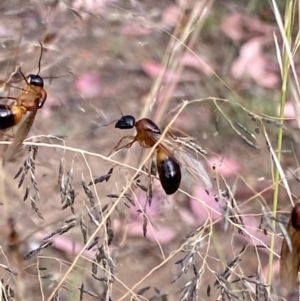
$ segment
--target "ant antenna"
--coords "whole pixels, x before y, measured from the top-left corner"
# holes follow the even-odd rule
[[[69,74],[65,74],[56,76],[43,76],[43,79],[49,79],[50,83],[52,80],[52,79],[56,79],[64,77],[74,76],[75,77],[74,73],[70,71],[66,72]]]
[[[104,127],[105,127],[114,123],[119,120],[117,119],[115,120],[114,120],[106,124],[105,124],[98,126],[99,128]]]
[[[114,100],[121,115],[123,118],[123,114],[122,111],[120,107],[114,97],[113,100]]]
[[[41,47],[41,51],[38,63],[38,70],[37,75],[39,75],[41,67],[41,61],[43,53],[43,46],[41,42],[39,42],[39,43]]]
[[[108,126],[114,123],[120,119],[115,119],[117,120],[114,120],[106,124],[100,125],[97,127],[99,128]],[[113,97],[113,99],[115,102],[119,110],[119,113],[120,111],[122,118],[123,116],[123,115],[120,107],[115,99]]]
[[[20,66],[19,71],[20,73],[23,78],[27,84],[28,86],[29,84],[26,77],[22,71]]]

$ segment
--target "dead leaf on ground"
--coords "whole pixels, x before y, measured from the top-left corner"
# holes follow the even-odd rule
[[[172,4],[171,4],[163,11],[162,18],[162,23],[168,26],[174,27],[181,19],[183,14],[183,12],[178,5]]]
[[[247,78],[253,79],[258,85],[268,88],[273,88],[278,86],[280,80],[278,75],[270,68],[271,63],[263,52],[264,40],[258,38],[254,38],[243,44],[240,50],[239,56],[233,63],[231,67],[231,72],[234,78],[241,80]]]
[[[247,40],[251,38],[261,36],[265,36],[272,37],[273,33],[276,28],[273,26],[266,23],[255,17],[239,13],[233,13],[223,18],[221,26],[222,31],[230,38],[237,41],[242,40]]]

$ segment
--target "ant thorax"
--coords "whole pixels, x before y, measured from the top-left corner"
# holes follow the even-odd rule
[[[37,86],[25,85],[23,88],[23,92],[17,99],[17,104],[26,108],[27,111],[31,111],[35,110],[40,101],[41,95],[40,91],[41,91],[42,88]]]

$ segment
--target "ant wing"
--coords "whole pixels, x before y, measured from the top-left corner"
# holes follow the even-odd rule
[[[160,145],[169,156],[183,168],[188,171],[197,183],[201,183],[204,187],[208,191],[212,189],[212,183],[209,176],[198,157],[200,156],[204,157],[205,151],[195,144],[188,140],[187,141],[183,141],[178,138],[178,139],[169,133],[167,133],[165,137],[161,140]],[[151,133],[151,137],[156,143],[162,136],[156,133]],[[191,153],[191,149],[195,153],[193,154]]]
[[[16,132],[13,139],[12,144],[9,145],[3,157],[3,162],[5,163],[11,161],[18,155],[22,145],[28,134],[30,130],[36,115],[38,107],[38,106],[37,102],[36,105],[35,109],[29,112],[28,115],[25,120],[21,123]]]
[[[206,190],[208,191],[212,189],[212,183],[209,176],[200,160],[199,159],[195,157],[186,150],[175,150],[174,153],[176,158],[180,163],[180,165],[186,169],[191,175],[197,183],[201,183],[205,189]]]
[[[8,91],[10,91],[10,88],[19,89],[17,90],[21,90],[23,89],[15,85],[15,84],[19,84],[22,81],[24,81],[24,77],[22,74],[21,68],[20,65],[18,65],[13,72],[12,72],[7,80],[0,80],[0,88],[1,92]]]

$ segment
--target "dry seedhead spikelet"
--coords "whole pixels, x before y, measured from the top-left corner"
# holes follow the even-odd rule
[[[95,210],[95,206],[94,197],[92,192],[88,187],[88,186],[85,182],[83,176],[82,177],[82,186],[84,190],[84,191],[88,198],[92,209]]]
[[[233,273],[234,270],[239,264],[242,260],[241,257],[246,247],[243,247],[239,254],[230,262],[227,265],[223,273],[219,274],[215,274],[216,278],[214,285],[219,291],[220,296],[221,300],[230,300],[234,299],[239,300],[253,300],[270,301],[267,289],[268,285],[263,282],[259,268],[255,275],[247,276],[240,275],[237,273]],[[208,286],[207,291],[207,295],[209,296],[211,292],[211,286]],[[230,281],[229,278],[234,275],[235,279]],[[235,289],[233,285],[237,286]]]
[[[37,271],[38,277],[40,277],[42,279],[46,279],[51,280],[53,278],[53,274],[51,274],[47,273],[47,269],[48,268],[39,266],[37,267]]]
[[[82,301],[83,299],[83,294],[86,294],[92,297],[99,297],[98,295],[92,292],[85,289],[84,284],[83,282],[80,288],[79,287],[80,292],[79,301]]]
[[[82,233],[84,245],[85,244],[87,243],[87,227],[84,223],[83,217],[81,217],[80,221],[79,225],[80,224],[81,233]]]
[[[92,274],[93,278],[104,283],[106,288],[108,289],[109,285],[109,283],[114,283],[115,281],[116,269],[115,263],[107,252],[105,246],[100,244],[98,247],[93,260],[92,265]],[[97,269],[100,267],[100,270]],[[106,291],[105,288],[104,291]]]
[[[4,285],[4,280],[5,279],[1,278],[0,285],[0,291],[1,300],[9,301],[13,301],[15,296],[15,292],[14,291],[9,284]]]
[[[217,132],[219,133],[220,131],[219,123],[220,121],[220,115],[223,115],[225,118],[229,123],[231,127],[242,140],[249,146],[255,149],[260,149],[256,142],[256,136],[248,129],[245,126],[238,122],[233,122],[221,107],[215,100],[214,102],[218,111],[216,116],[215,123],[215,127]],[[253,122],[257,120],[252,118]]]
[[[91,182],[87,185],[90,186],[93,184],[101,183],[105,181],[108,182],[113,172],[113,168],[114,170],[113,166],[108,172],[107,174],[100,176],[96,178]]]
[[[268,294],[266,289],[267,285],[263,284],[260,278],[260,274],[253,276],[244,277],[246,276],[240,276],[236,273],[233,273],[236,268],[242,260],[241,258],[246,248],[245,245],[241,250],[238,255],[235,256],[233,260],[227,263],[225,270],[219,274],[215,274],[216,280],[214,285],[219,291],[220,296],[222,300],[230,300],[234,299],[241,300],[246,300],[250,299],[253,300],[253,294],[252,290],[249,286],[250,282],[252,284],[254,283],[256,286],[255,300],[261,300],[261,296],[263,294],[264,300],[268,301]],[[239,288],[237,290],[233,288],[233,284],[235,284],[238,283]],[[238,279],[231,280],[231,282],[229,278],[234,275]],[[209,286],[206,293],[210,293],[211,288]],[[256,278],[254,280],[251,278]]]
[[[219,205],[220,211],[224,217],[225,221],[225,227],[224,225],[225,230],[227,230],[230,219],[232,225],[234,225],[238,226],[237,229],[238,233],[244,236],[246,236],[245,235],[242,229],[244,227],[244,223],[242,217],[240,213],[235,199],[233,195],[229,189],[224,190],[226,191],[221,191],[220,190],[219,195],[215,195],[215,200]]]
[[[100,236],[95,236],[93,240],[89,246],[87,246],[86,250],[90,250],[95,246],[97,245],[100,239]]]
[[[108,217],[106,221],[106,227],[107,241],[107,245],[110,246],[114,238],[114,232],[112,228],[112,225],[110,217]]]
[[[7,271],[8,272],[14,275],[15,276],[19,275],[18,274],[17,272],[5,265],[1,264],[0,263],[0,267]]]
[[[66,233],[77,225],[77,218],[73,218],[66,221],[65,222],[66,224],[54,231],[50,234],[48,236],[44,237],[43,241],[44,241],[38,248],[31,251],[26,255],[24,259],[27,260],[28,260],[35,256],[42,250],[52,245],[56,236],[61,235]]]
[[[122,198],[124,205],[128,208],[130,208],[130,205],[125,201],[129,201],[130,204],[134,206],[136,206],[134,201],[129,193],[125,193],[122,197]],[[109,194],[106,196],[112,199],[118,199],[119,197],[119,195],[117,194]]]
[[[30,146],[29,149],[29,155],[14,177],[14,179],[17,179],[20,175],[21,177],[18,185],[18,189],[19,188],[23,185],[25,178],[29,171],[30,177],[31,183],[34,189],[35,193],[33,198],[37,201],[40,199],[38,186],[37,181],[35,175],[35,161],[37,157],[38,150],[38,146]],[[25,194],[23,198],[25,202],[29,194],[29,187],[27,187],[25,191]]]
[[[167,301],[168,299],[168,295],[166,294],[162,294],[160,290],[158,288],[154,287],[153,286],[154,294],[155,295],[150,295],[149,297],[145,297],[141,298],[133,297],[132,298],[133,301],[146,300],[156,300]],[[149,286],[148,286],[140,289],[136,294],[138,296],[143,296],[146,294],[144,293],[150,292],[151,287]]]
[[[32,197],[30,197],[31,205],[32,208],[37,215],[40,219],[44,220],[43,216],[42,216],[41,212],[40,212],[35,199]]]
[[[198,299],[198,293],[200,282],[200,278],[202,271],[203,270],[197,271],[197,270],[195,265],[193,263],[193,268],[194,276],[190,281],[185,284],[184,288],[182,288],[180,292],[183,292],[182,297],[181,295],[180,301],[197,301]]]
[[[100,219],[100,215],[98,211],[97,212],[98,205],[96,208],[96,206],[93,194],[84,180],[83,175],[82,178],[82,185],[84,192],[88,198],[90,205],[91,208],[88,211],[88,213],[90,217],[95,225],[99,224]]]
[[[51,241],[47,241],[43,243],[38,247],[38,248],[31,251],[25,255],[24,260],[29,260],[35,256],[42,250],[50,246],[52,246],[53,242]]]
[[[239,288],[237,288],[241,291],[242,297],[243,298],[238,300],[256,300],[269,301],[271,300],[268,295],[268,290],[267,292],[268,285],[264,283],[263,282],[259,271],[257,271],[256,275],[244,276],[240,277],[237,279],[232,281],[231,283],[237,283],[239,284]],[[250,286],[252,286],[255,285],[255,293],[253,292],[253,288]]]
[[[198,292],[200,281],[200,277],[203,271],[201,267],[200,270],[197,269],[195,261],[195,257],[198,253],[200,251],[202,238],[204,227],[202,227],[196,232],[192,232],[188,234],[185,238],[185,243],[182,252],[186,253],[183,258],[176,262],[178,266],[178,271],[176,276],[172,283],[176,282],[183,274],[186,274],[192,267],[192,270],[194,275],[191,280],[187,282],[183,288],[179,291],[183,293],[179,301],[196,301],[198,297]]]
[[[37,181],[35,175],[35,161],[37,157],[38,151],[38,147],[36,146],[30,146],[29,149],[29,155],[26,159],[21,167],[16,174],[14,178],[15,179],[17,179],[20,175],[21,177],[17,188],[21,188],[28,173],[30,174],[30,180],[34,191],[34,195],[30,197],[31,205],[33,210],[37,215],[39,218],[44,219],[39,209],[37,204],[40,200],[40,195]],[[30,192],[30,188],[27,186],[23,197],[23,201],[26,201],[28,197]]]
[[[272,216],[270,212],[267,212],[267,209],[262,204],[262,213],[261,218],[258,229],[263,231],[265,235],[269,234],[267,232],[268,230],[272,232],[274,232],[271,221],[273,217]]]
[[[62,206],[62,210],[63,210],[69,207],[72,213],[75,214],[74,207],[73,207],[75,200],[76,196],[79,194],[75,192],[75,188],[72,184],[73,176],[73,167],[71,168],[69,172],[68,171],[65,178],[64,173],[64,161],[62,158],[61,160],[59,169],[58,182],[60,189],[61,200]]]
[[[238,264],[241,260],[241,255],[245,249],[245,247],[243,247],[243,248],[239,254],[230,262],[227,265],[223,273],[216,275],[217,279],[214,284],[214,286],[217,286],[221,284],[219,283],[226,281],[226,283],[231,275],[232,271]]]
[[[71,229],[75,227],[77,224],[77,218],[72,218],[72,219],[65,221],[66,225],[64,225],[56,230],[54,231],[50,234],[43,238],[44,241],[49,241],[51,239],[53,240],[57,235],[61,235],[67,232]]]

